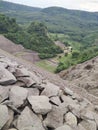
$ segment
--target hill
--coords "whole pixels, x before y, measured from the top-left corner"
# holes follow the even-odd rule
[[[5,35],[8,39],[12,40],[14,43],[23,45],[25,48],[33,50],[39,52],[40,59],[41,57],[42,59],[56,56],[56,54],[60,53],[61,52],[63,51],[53,43],[53,42],[48,35],[48,31],[46,26],[44,24],[37,22],[33,22],[27,27],[29,28],[24,29],[22,28],[17,24],[15,19],[14,18],[10,18],[2,14],[0,14],[0,34],[1,34]]]
[[[18,23],[23,24],[29,23],[33,21],[37,21],[44,22],[48,28],[50,32],[62,33],[73,34],[74,36],[74,33],[78,35],[78,34],[82,34],[81,35],[88,32],[98,30],[98,24],[97,22],[98,18],[98,14],[96,11],[95,13],[83,11],[73,10],[69,10],[64,8],[58,7],[51,7],[43,9],[30,7],[22,5],[15,4],[3,1],[1,1],[0,4],[0,12],[5,14],[11,17],[15,17],[16,18]]]
[[[16,43],[21,44],[25,47],[36,51],[40,53],[39,57],[43,59],[45,58],[49,58],[53,57],[62,52],[58,47],[54,45],[53,41],[60,41],[66,45],[71,46],[73,50],[71,51],[73,52],[68,55],[64,55],[59,61],[58,68],[57,66],[56,72],[58,72],[64,69],[66,69],[73,65],[84,62],[98,55],[98,13],[96,12],[90,12],[75,10],[69,10],[64,8],[58,7],[51,7],[43,9],[39,8],[35,8],[7,2],[1,0],[0,7],[1,5],[0,12],[4,13],[10,17],[15,17],[16,19],[17,20],[13,19],[6,24],[6,21],[1,23],[1,27],[0,28],[4,27],[5,31],[9,31],[11,33],[7,33],[5,36],[11,40]],[[13,29],[9,30],[10,26],[9,26],[12,21],[13,25]],[[19,23],[19,25],[16,24],[16,21]],[[8,4],[8,8],[6,8],[7,6]],[[29,25],[27,24],[32,23]],[[17,30],[16,32],[14,31]]]

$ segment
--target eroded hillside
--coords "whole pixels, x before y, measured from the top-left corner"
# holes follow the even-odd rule
[[[17,58],[11,59],[14,57],[9,54],[8,56],[4,56],[4,54],[6,55],[7,53],[1,50],[0,53],[0,129],[3,130],[93,130],[97,130],[98,124],[98,107],[82,96],[80,96],[76,93],[65,86],[64,88],[60,88],[62,87],[60,85],[56,85],[49,80],[44,78],[41,73],[38,73],[33,67],[31,72],[29,69],[24,67],[21,63],[17,63]]]
[[[95,96],[97,96],[98,98],[98,79],[97,81],[98,75],[98,57],[96,57],[88,61],[83,63],[70,68],[70,69],[63,71],[60,73],[61,78],[65,79],[63,80],[67,80],[71,83],[70,84],[72,83],[80,88],[83,88],[87,91]]]

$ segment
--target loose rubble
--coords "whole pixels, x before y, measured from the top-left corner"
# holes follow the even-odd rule
[[[27,68],[25,68],[22,66],[11,60],[1,56],[0,59],[0,130],[98,130],[98,106],[95,106],[89,101],[83,97],[81,97],[76,93],[75,93],[66,86],[62,89],[58,86],[46,80],[43,81],[43,77],[41,77],[41,75],[34,72],[30,72]]]

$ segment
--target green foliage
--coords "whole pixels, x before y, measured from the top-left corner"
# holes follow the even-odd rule
[[[1,14],[0,17],[0,33],[5,33],[12,32],[12,33],[16,32],[22,28],[18,28],[20,27],[16,24],[16,20],[14,18],[10,19],[9,17],[5,17],[5,15]]]
[[[40,55],[39,53],[40,58],[44,59],[45,58],[51,58],[55,56],[57,56],[55,55],[62,52],[62,50],[54,44],[52,40],[48,37],[48,33],[47,28],[44,24],[37,22],[32,22],[28,28],[27,29],[28,33],[31,35],[30,42],[30,47],[31,49],[36,51],[40,53]]]
[[[5,15],[0,15],[0,33],[5,35],[8,38],[18,44],[22,44],[25,47],[36,51],[40,53],[39,54],[40,58],[44,59],[45,58],[50,58],[56,56],[57,54],[62,52],[62,50],[58,47],[53,44],[53,41],[59,40],[65,44],[66,46],[70,46],[73,48],[73,52],[71,54],[64,56],[61,58],[59,58],[59,62],[60,62],[57,68],[56,72],[58,72],[71,66],[76,64],[81,63],[94,57],[98,55],[98,13],[94,13],[82,11],[70,10],[62,8],[56,7],[52,7],[43,9],[24,6],[3,1],[0,1],[0,12],[5,14],[8,16],[12,17],[11,19],[8,17],[3,16]],[[21,26],[17,25],[16,21],[16,20],[12,18],[14,17],[18,20],[17,21]],[[23,29],[20,27],[26,27]]]
[[[77,51],[73,51],[72,54],[72,58],[77,58],[79,56],[79,52]]]
[[[26,48],[37,51],[38,52],[42,54],[39,54],[40,58],[50,58],[56,56],[56,54],[61,53],[62,51],[61,49],[54,44],[52,40],[48,37],[48,33],[47,28],[43,23],[36,22],[32,22],[29,27],[25,30],[24,30],[21,28],[20,27],[13,18],[11,20],[10,18],[3,15],[0,15],[0,33],[3,34],[9,39],[18,44],[21,44]]]

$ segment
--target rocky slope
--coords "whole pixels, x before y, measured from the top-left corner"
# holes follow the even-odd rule
[[[97,81],[98,75],[98,56],[86,62],[73,67],[65,71],[62,71],[60,74],[60,75],[64,80],[68,80],[70,83],[70,84],[74,83],[74,85],[79,86],[77,87],[83,88],[88,92],[91,94],[93,94],[93,95],[98,97],[98,79]]]
[[[62,87],[51,82],[49,78],[44,78],[42,74],[37,71],[36,72],[33,68],[32,71],[31,71],[24,66],[19,63],[16,62],[16,59],[10,59],[5,56],[0,55],[0,60],[0,129],[3,130],[97,130],[98,128],[98,107],[97,105],[93,105],[90,101],[83,97],[78,95],[78,94],[66,87]],[[0,53],[2,52],[1,50]]]

